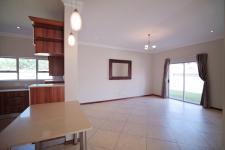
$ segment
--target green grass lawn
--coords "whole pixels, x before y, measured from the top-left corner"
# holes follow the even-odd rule
[[[201,96],[202,95],[198,93],[186,92],[185,93],[185,98],[184,96],[185,101],[193,103],[200,104]],[[183,98],[183,92],[181,91],[170,90],[169,93],[170,97],[173,98],[182,100]]]

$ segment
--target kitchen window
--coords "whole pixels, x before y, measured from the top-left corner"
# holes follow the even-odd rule
[[[19,80],[35,80],[36,78],[36,59],[26,58],[19,58]]]
[[[15,58],[6,58],[2,57],[1,59],[0,57],[0,80],[17,80],[18,76],[17,71],[18,73],[17,66],[17,59]]]
[[[33,58],[22,58],[4,57],[0,57],[0,80],[38,80],[51,79],[54,77],[50,76],[49,75],[49,63],[48,59],[42,58],[37,58],[39,59]]]
[[[46,60],[42,60],[38,59],[37,61],[38,67],[37,66],[38,70],[37,68],[38,72],[37,70],[37,76],[39,80],[44,79],[51,79],[54,77],[50,76],[49,75],[49,62],[46,58]]]

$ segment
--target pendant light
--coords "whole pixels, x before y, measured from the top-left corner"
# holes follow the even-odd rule
[[[68,43],[70,46],[74,46],[76,41],[75,38],[75,37],[72,32],[71,32],[69,36],[68,37]]]
[[[82,20],[77,8],[75,10],[74,8],[74,10],[72,14],[71,13],[70,20],[71,28],[75,31],[79,31],[81,29],[82,25]],[[76,8],[77,6],[77,1],[75,1],[76,5]]]
[[[73,13],[71,15],[70,20],[71,28],[75,31],[79,31],[80,30],[82,26],[82,22],[81,17],[77,9],[75,9]]]
[[[150,48],[150,34],[148,34],[148,41],[146,45],[144,47],[145,50],[149,50]]]
[[[145,50],[150,50],[151,47],[154,49],[158,46],[154,45],[151,46],[150,43],[150,34],[148,34],[148,41],[146,45],[144,47]]]

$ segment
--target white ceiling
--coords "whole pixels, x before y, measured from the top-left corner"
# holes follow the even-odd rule
[[[144,45],[147,41],[147,34],[151,33],[151,43],[157,45],[157,49],[153,51],[160,51],[213,40],[221,38],[224,38],[224,0],[144,0],[83,0],[82,16],[83,20],[83,27],[79,34],[79,39],[82,43],[94,45],[100,45],[104,46],[144,52]],[[32,34],[32,29],[31,24],[27,18],[28,15],[43,17],[51,19],[63,20],[63,5],[61,0],[22,0],[18,1],[12,0],[0,0],[0,32],[18,33],[27,35]],[[15,26],[22,26],[23,30],[17,30]],[[213,34],[209,30],[214,30]]]
[[[48,18],[59,20],[63,20],[64,14],[64,7],[61,1],[59,0],[0,0],[0,32],[13,33],[20,34],[31,37],[32,35],[32,26],[31,22],[28,17],[29,16],[35,16],[39,17]],[[23,30],[19,30],[15,27],[20,26]]]

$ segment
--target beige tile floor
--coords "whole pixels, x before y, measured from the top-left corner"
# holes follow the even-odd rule
[[[101,103],[82,105],[82,109],[90,120],[93,126],[93,130],[88,132],[88,150],[220,150],[219,146],[221,142],[222,130],[222,113],[215,110],[208,110],[204,109],[200,106],[173,100],[166,100],[155,97],[143,97],[141,98],[136,98],[118,101]],[[48,148],[48,150],[78,150],[80,145],[60,145]]]

